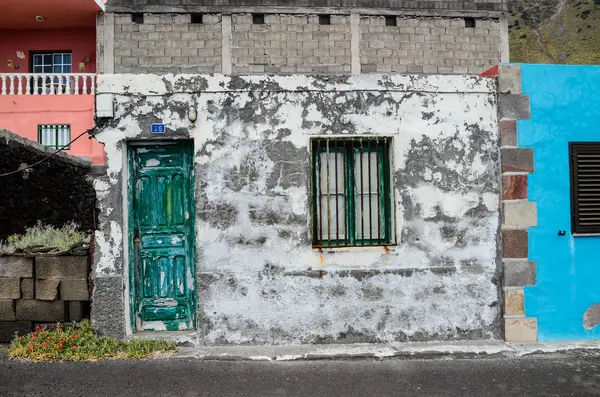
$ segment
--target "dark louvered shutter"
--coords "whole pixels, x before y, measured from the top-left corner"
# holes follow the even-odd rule
[[[573,142],[569,144],[571,164],[571,207],[572,229],[572,234],[593,234],[600,233],[600,143],[592,142]]]

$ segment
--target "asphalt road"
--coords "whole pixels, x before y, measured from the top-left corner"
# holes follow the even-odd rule
[[[0,396],[87,396],[172,396],[185,397],[208,396],[261,396],[340,396],[349,397],[362,396],[560,396],[600,396],[600,356],[588,354],[572,354],[513,359],[497,359],[391,360],[272,362],[207,362],[185,359],[165,359],[146,361],[107,361],[91,363],[38,363],[16,362],[0,356]]]

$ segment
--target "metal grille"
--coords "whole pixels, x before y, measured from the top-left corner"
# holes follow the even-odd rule
[[[65,149],[70,149],[69,144],[71,139],[70,134],[70,125],[62,124],[64,125],[38,125],[38,142],[43,145],[57,149],[65,147]]]
[[[577,234],[595,234],[600,233],[600,143],[583,142],[581,143],[570,143],[569,147],[570,151],[571,165],[571,204],[572,226],[572,233]]]
[[[389,153],[391,142],[389,138],[375,138],[339,139],[320,138],[312,140],[313,231],[313,246],[318,247],[384,245],[391,243],[390,178]]]

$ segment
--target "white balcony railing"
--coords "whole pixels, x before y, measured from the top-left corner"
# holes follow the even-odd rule
[[[32,74],[0,74],[0,95],[91,95],[95,94],[96,84],[96,75],[79,73],[73,74]]]

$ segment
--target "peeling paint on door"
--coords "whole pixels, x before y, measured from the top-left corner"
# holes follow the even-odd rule
[[[188,278],[193,272],[193,221],[184,215],[192,209],[191,148],[183,144],[147,147],[132,147],[130,152],[132,173],[131,209],[132,266],[131,279],[133,324],[137,330],[171,330],[192,329],[194,325],[195,309],[195,281]]]

